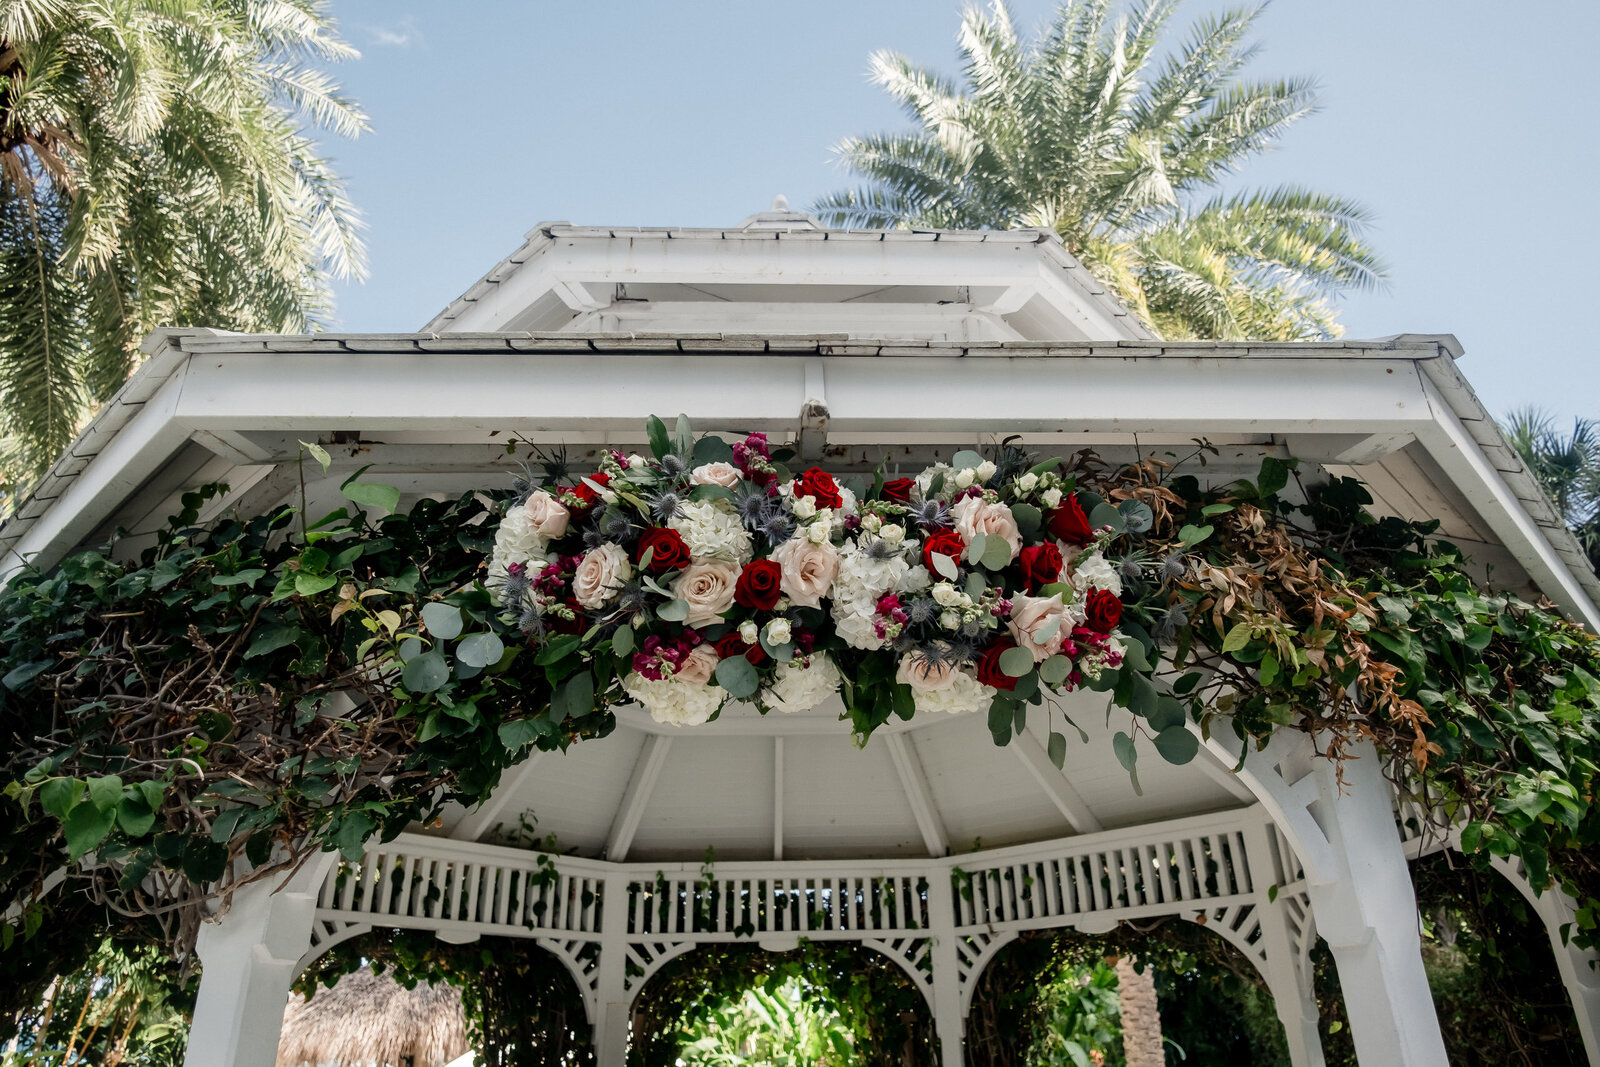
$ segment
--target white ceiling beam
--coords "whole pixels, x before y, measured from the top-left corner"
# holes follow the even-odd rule
[[[1024,730],[1015,737],[1009,747],[1075,832],[1081,834],[1098,832],[1104,828],[1081,796],[1069,783],[1063,773],[1055,767],[1047,752],[1032,732]]]
[[[657,734],[653,734],[646,737],[619,805],[608,835],[604,856],[613,863],[625,860],[672,745],[672,738]]]
[[[532,778],[534,770],[547,753],[536,750],[521,763],[503,776],[488,798],[475,808],[468,811],[452,830],[449,836],[455,840],[475,841],[501,821],[502,814]]]
[[[930,857],[941,857],[949,853],[948,835],[933,801],[920,760],[914,748],[902,734],[890,733],[883,738]]]

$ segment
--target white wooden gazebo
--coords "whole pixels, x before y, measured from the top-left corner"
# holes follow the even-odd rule
[[[147,341],[148,360],[0,535],[9,570],[24,556],[45,567],[118,526],[149,536],[190,486],[219,481],[232,487],[211,509],[260,513],[299,495],[298,440],[323,442],[335,464],[310,485],[313,512],[360,465],[410,498],[508,483],[507,435],[566,446],[579,465],[603,446],[640,448],[647,415],[687,413],[701,430],[763,430],[832,470],[870,469],[884,453],[913,472],[937,455],[1011,433],[1043,453],[1092,447],[1111,461],[1205,437],[1222,451],[1206,475],[1220,483],[1256,472],[1263,456],[1299,457],[1307,479],[1347,473],[1364,480],[1383,511],[1430,518],[1502,583],[1542,593],[1592,628],[1600,623],[1600,582],[1457,369],[1458,342],[1436,335],[1313,344],[1175,343],[1153,339],[1048,232],[833,232],[779,205],[728,230],[616,229],[549,223],[416,334],[269,336],[167,329]],[[585,1002],[603,1067],[623,1065],[634,997],[664,962],[707,943],[744,941],[782,952],[804,939],[851,941],[891,956],[928,1000],[948,1065],[960,1064],[964,1019],[982,969],[1019,931],[1066,926],[1099,933],[1124,920],[1174,915],[1202,923],[1257,966],[1274,996],[1296,1067],[1322,1064],[1308,954],[1318,936],[1332,949],[1362,1063],[1442,1067],[1446,1059],[1424,971],[1407,857],[1451,842],[1400,817],[1374,755],[1345,764],[1345,790],[1306,734],[1285,731],[1235,772],[1239,749],[1208,743],[1189,765],[1142,762],[1142,797],[1111,754],[1104,693],[1072,696],[1072,718],[1092,735],[1057,769],[1046,754],[1042,720],[1005,749],[994,746],[980,715],[895,722],[858,750],[833,705],[782,717],[737,707],[707,726],[676,729],[628,707],[612,735],[525,760],[485,804],[370,847],[359,866],[325,855],[286,885],[253,883],[198,941],[204,974],[187,1063],[272,1065],[289,982],[323,950],[378,926],[430,930],[449,942],[494,936],[532,938],[565,962]],[[1553,890],[1531,900],[1546,925],[1593,1063],[1600,1064],[1600,974],[1558,935],[1572,902]],[[491,842],[527,812],[561,843],[554,880],[540,876],[540,854]]]

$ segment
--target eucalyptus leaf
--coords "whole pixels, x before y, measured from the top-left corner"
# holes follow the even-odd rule
[[[1026,540],[1030,540],[1041,531],[1043,519],[1040,509],[1031,504],[1024,502],[1016,502],[1011,505],[1012,516],[1022,537]]]
[[[1050,760],[1058,770],[1063,769],[1067,746],[1067,739],[1064,734],[1052,731],[1049,737],[1047,750]]]
[[[470,635],[462,639],[456,649],[456,656],[459,661],[471,667],[483,668],[498,663],[505,650],[502,640],[496,634],[487,632]]]
[[[656,609],[657,616],[662,620],[674,622],[681,622],[686,620],[690,609],[688,603],[681,599],[674,599]]]
[[[734,655],[719,661],[715,671],[715,677],[718,684],[736,699],[747,699],[755,695],[760,685],[759,675],[755,667],[742,655]]]
[[[974,450],[960,450],[955,453],[950,462],[950,466],[957,471],[978,468],[983,462],[983,456]]]
[[[1004,539],[998,536],[989,536],[981,556],[981,560],[984,567],[992,571],[1001,571],[1010,563],[1012,557],[1010,544]]]
[[[985,551],[989,541],[989,535],[979,532],[970,541],[964,554],[965,561],[975,564],[980,563],[983,559]]]
[[[1041,681],[1048,686],[1058,686],[1066,680],[1072,669],[1072,663],[1071,658],[1057,654],[1049,657],[1040,664],[1039,673]]]
[[[1035,661],[1031,652],[1025,648],[1013,647],[1000,654],[999,665],[1002,672],[1010,677],[1019,678],[1033,671]]]
[[[934,551],[929,557],[934,565],[934,569],[942,576],[948,580],[953,582],[959,579],[959,571],[956,563],[951,557]]]
[[[635,635],[631,626],[625,623],[615,630],[612,636],[612,652],[618,656],[626,656],[632,653],[635,646]]]
[[[1156,733],[1153,738],[1153,744],[1159,754],[1169,763],[1176,765],[1183,765],[1193,760],[1198,750],[1199,744],[1198,738],[1185,727],[1181,725],[1166,728]]]
[[[430,634],[441,640],[450,640],[459,636],[463,628],[463,618],[459,608],[439,602],[431,602],[424,605],[421,611],[422,619]]]
[[[402,682],[407,690],[420,694],[436,691],[448,682],[450,675],[450,669],[442,654],[437,651],[430,651],[414,658],[407,662],[402,672]]]

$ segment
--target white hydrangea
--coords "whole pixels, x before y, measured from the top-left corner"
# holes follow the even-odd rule
[[[656,722],[677,726],[695,726],[707,722],[726,694],[724,690],[703,684],[685,682],[670,678],[652,680],[631,671],[624,679],[623,686],[629,697],[646,709]]]
[[[835,600],[832,612],[837,635],[850,647],[870,651],[886,647],[888,642],[876,635],[873,605],[868,605],[864,613],[858,606],[844,605]]]
[[[1097,551],[1075,565],[1072,577],[1072,584],[1081,594],[1091,589],[1102,589],[1120,597],[1122,593],[1122,582],[1116,568]]]
[[[492,562],[499,565],[503,576],[506,567],[512,563],[527,563],[532,560],[537,560],[537,566],[542,568],[546,561],[546,550],[548,541],[536,531],[525,506],[517,506],[508,510],[496,531],[495,544]]]
[[[905,592],[909,586],[926,587],[927,571],[919,565],[913,568],[901,554],[878,560],[861,550],[855,542],[848,542],[839,550],[839,566],[831,594],[832,612],[837,631],[849,646],[865,650],[881,649],[886,643],[874,633],[874,616],[879,598],[888,591]],[[921,573],[914,577],[913,570]]]
[[[804,659],[797,659],[778,667],[773,680],[762,693],[762,700],[769,707],[780,712],[791,713],[806,711],[824,702],[837,691],[841,681],[841,675],[831,658],[824,653],[818,653]]]
[[[993,688],[982,684],[972,675],[964,671],[955,671],[951,685],[943,688],[925,691],[913,691],[916,712],[923,713],[965,714],[988,709],[997,691]]]
[[[940,472],[946,476],[937,499],[947,499],[955,490],[952,468],[948,464],[941,462],[927,468],[915,478],[916,497],[920,499],[927,499],[933,478]]]
[[[753,554],[753,545],[739,518],[724,501],[685,502],[668,522],[668,526],[680,534],[694,558],[723,560],[741,565],[750,561]]]

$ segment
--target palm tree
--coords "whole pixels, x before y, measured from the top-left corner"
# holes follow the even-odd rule
[[[300,331],[329,306],[328,276],[359,276],[364,267],[358,217],[306,129],[322,128],[350,137],[365,128],[365,119],[317,64],[356,55],[335,33],[324,0],[0,0],[0,510],[68,444],[89,413],[112,395],[137,363],[139,338],[157,325],[204,325],[247,330]]]
[[[1575,418],[1571,434],[1562,435],[1550,414],[1533,406],[1511,412],[1502,430],[1556,506],[1563,519],[1579,540],[1596,570],[1600,572],[1600,425],[1593,420]]]
[[[1260,8],[1227,12],[1198,22],[1184,44],[1158,60],[1158,43],[1178,0],[1139,0],[1128,14],[1112,19],[1110,0],[1065,0],[1040,40],[1021,42],[1003,1],[984,12],[971,7],[962,15],[963,82],[960,86],[889,51],[872,55],[870,75],[902,105],[918,129],[846,139],[834,148],[839,161],[869,184],[823,198],[813,209],[831,225],[867,227],[1048,228],[1161,335],[1171,339],[1321,339],[1339,334],[1330,296],[1379,285],[1384,268],[1360,238],[1368,213],[1350,201],[1293,187],[1223,195],[1217,186],[1248,157],[1266,148],[1316,105],[1309,80],[1242,81],[1236,75],[1256,50],[1244,41]]]

